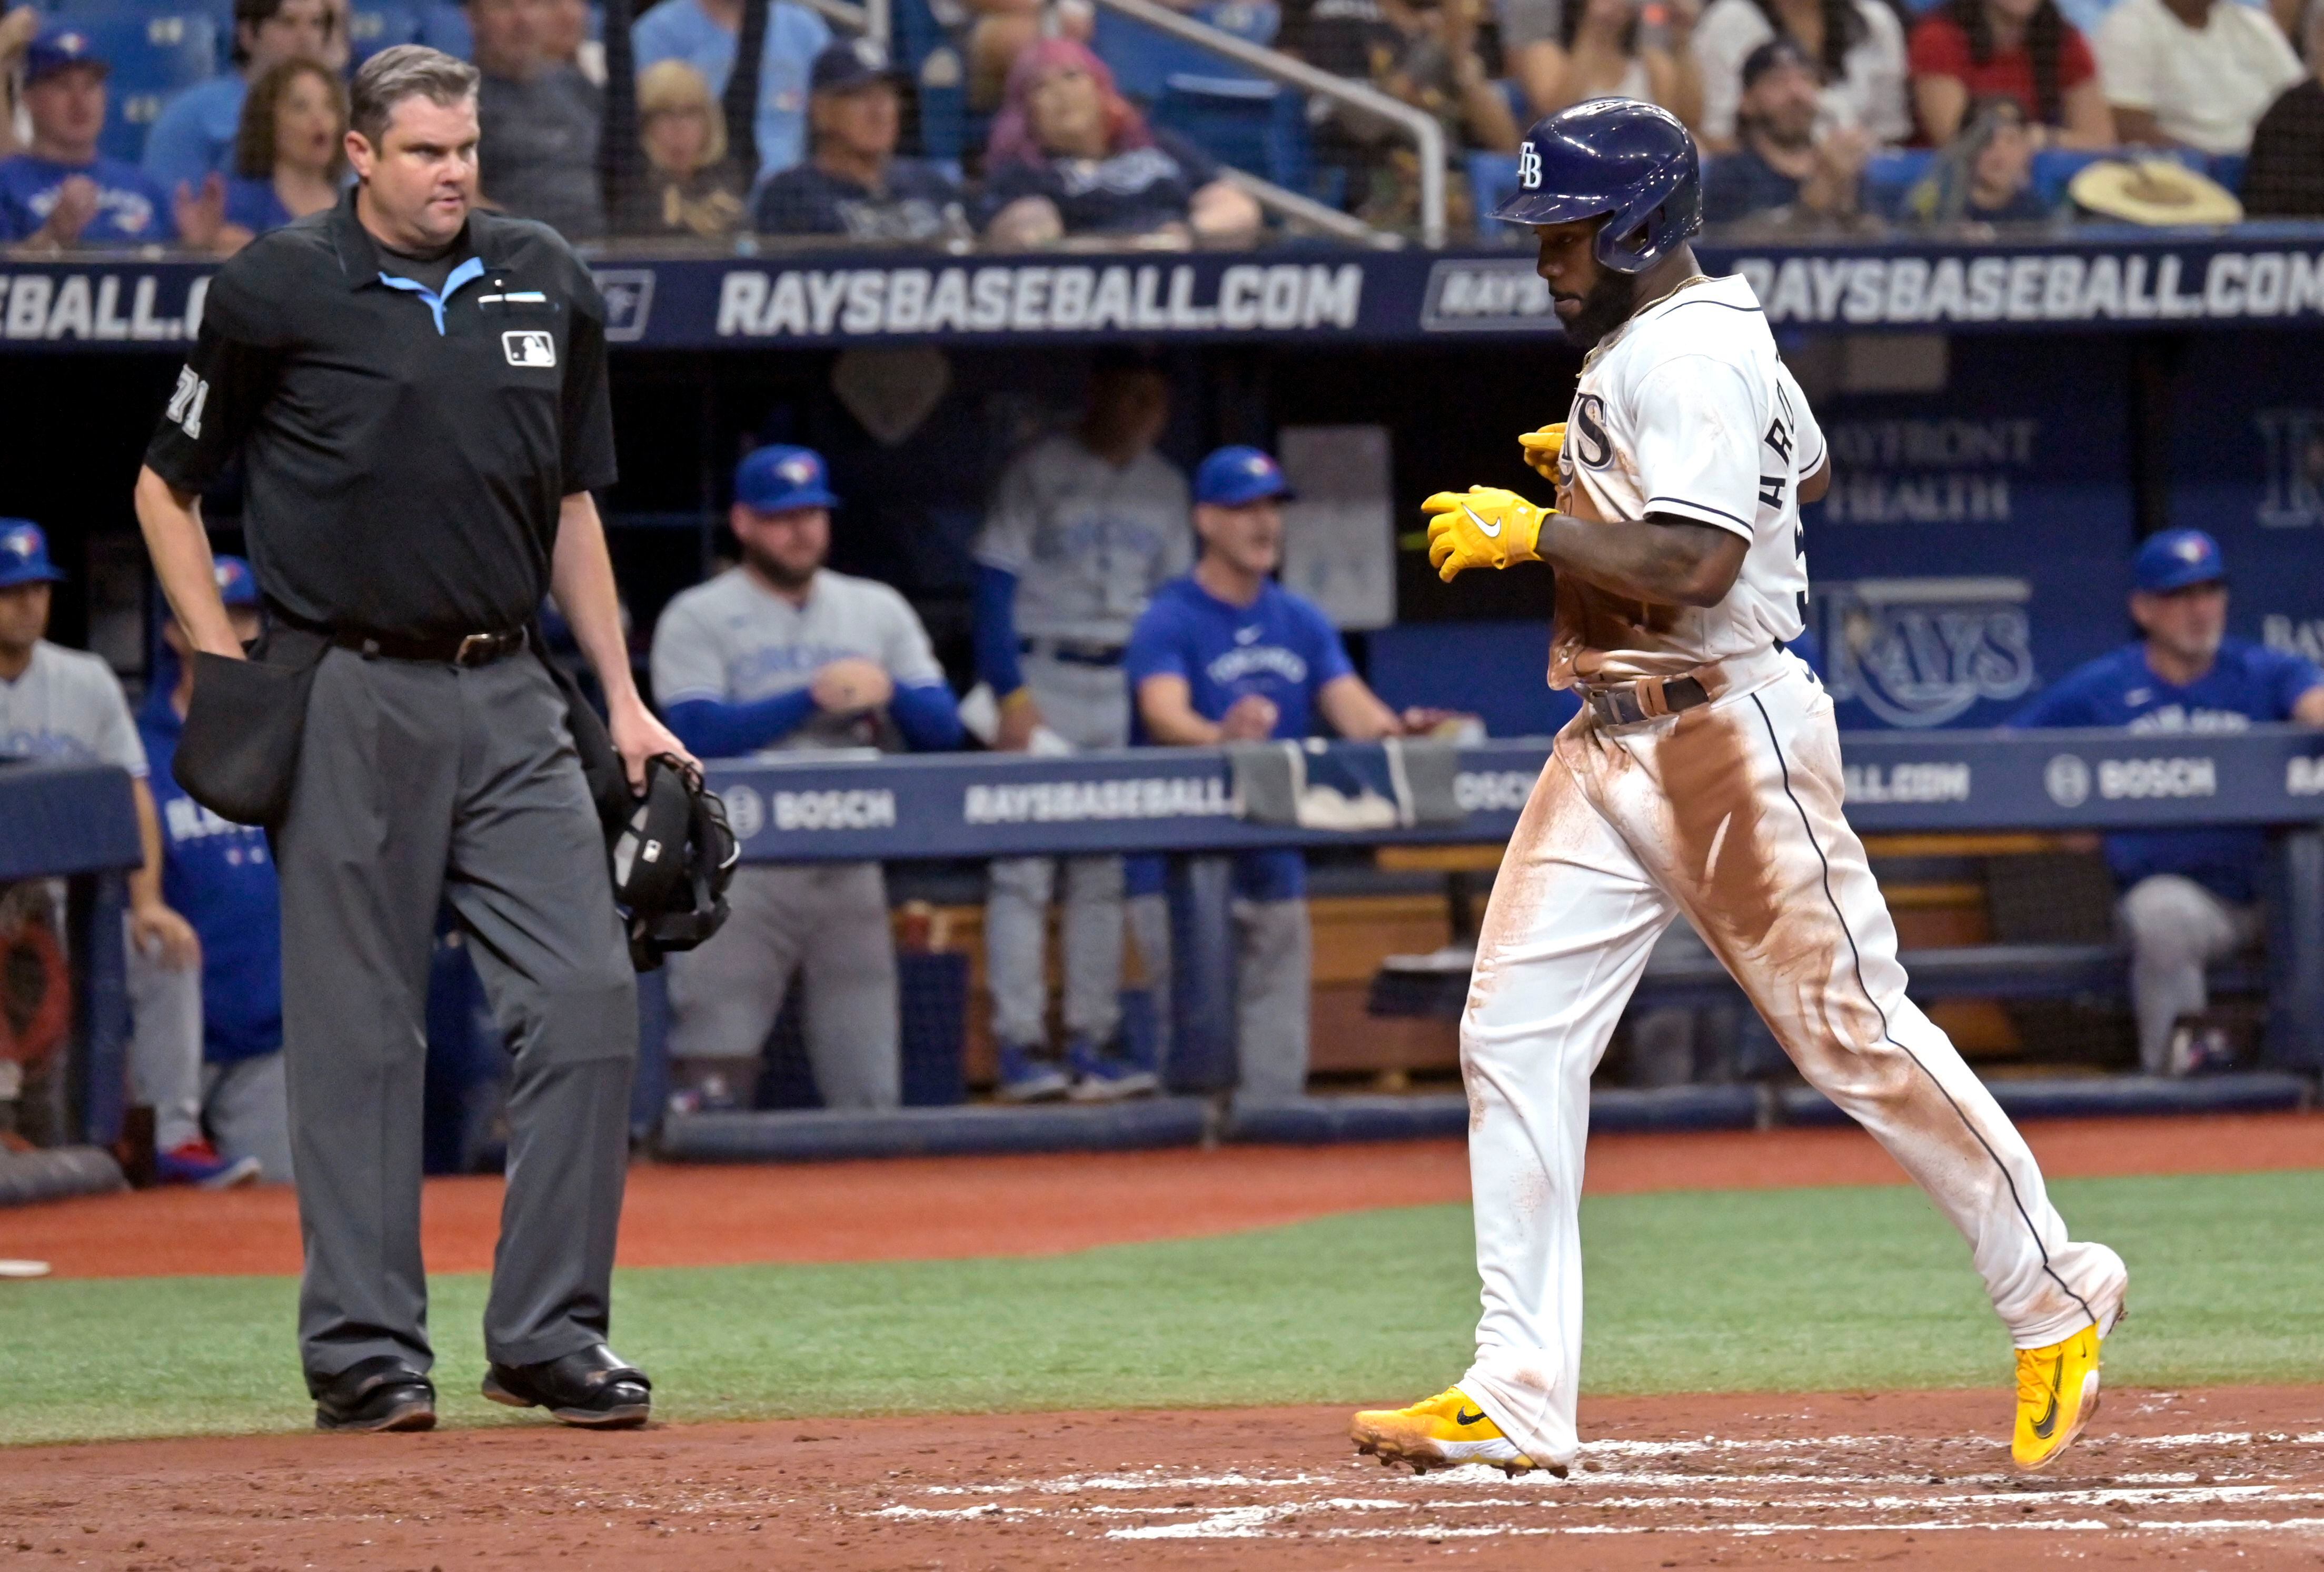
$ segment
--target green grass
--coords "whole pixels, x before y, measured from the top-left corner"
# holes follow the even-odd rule
[[[1440,1388],[1465,1367],[1478,1292],[1465,1207],[1378,1211],[1226,1237],[1099,1249],[1049,1259],[663,1270],[623,1273],[617,1288],[616,1346],[655,1374],[659,1411],[671,1420],[1079,1407],[1240,1405],[1406,1398]],[[1662,1194],[1591,1199],[1583,1209],[1589,1277],[1586,1384],[1597,1393],[2001,1385],[2008,1352],[1956,1237],[1917,1191],[1899,1187]],[[0,1442],[300,1429],[309,1423],[291,1344],[295,1285],[286,1278],[220,1278],[0,1283]],[[2058,1182],[2057,1199],[2080,1234],[2114,1243],[2133,1266],[2135,1319],[2108,1349],[2110,1378],[2135,1385],[2318,1380],[2324,1355],[2324,1172]],[[483,1279],[454,1274],[433,1284],[446,1422],[484,1425],[509,1416],[475,1397]]]

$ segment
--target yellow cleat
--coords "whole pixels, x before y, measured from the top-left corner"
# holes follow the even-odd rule
[[[2017,1394],[2013,1446],[2013,1458],[2020,1467],[2031,1470],[2046,1466],[2066,1449],[2098,1411],[2099,1402],[2101,1336],[2094,1324],[2060,1343],[2043,1348],[2017,1350]]]
[[[1417,1475],[1434,1468],[1475,1462],[1498,1467],[1509,1476],[1541,1466],[1524,1455],[1457,1385],[1411,1407],[1395,1411],[1363,1411],[1353,1416],[1350,1434],[1360,1454],[1378,1456],[1384,1467],[1398,1462],[1407,1463]],[[1547,1470],[1562,1478],[1566,1472],[1563,1467],[1552,1464]]]

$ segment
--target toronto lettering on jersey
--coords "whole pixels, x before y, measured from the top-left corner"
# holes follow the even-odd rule
[[[1014,263],[1005,265],[728,271],[720,285],[715,327],[719,338],[816,338],[945,334],[1127,331],[1184,332],[1353,328],[1358,325],[1365,273],[1359,264],[1244,264],[1226,267],[1212,292],[1204,290],[1200,269],[1186,263],[1167,265]]]

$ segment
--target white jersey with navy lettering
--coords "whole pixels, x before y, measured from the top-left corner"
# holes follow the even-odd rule
[[[1579,519],[1602,522],[1672,517],[1729,530],[1750,544],[1731,592],[1714,607],[1692,609],[1626,600],[1560,575],[1552,684],[1673,674],[1787,642],[1800,635],[1807,583],[1795,491],[1825,460],[1824,439],[1804,396],[1781,360],[1749,283],[1737,276],[1694,281],[1646,308],[1599,345],[1584,363],[1560,462],[1559,510]]]

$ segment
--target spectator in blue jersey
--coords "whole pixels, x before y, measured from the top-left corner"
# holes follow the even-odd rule
[[[807,111],[811,65],[833,38],[822,18],[793,0],[770,0],[762,50],[755,131],[760,175],[772,174],[798,164],[806,154]],[[715,95],[723,95],[735,61],[745,0],[661,0],[635,23],[632,30],[636,70],[641,71],[663,60],[681,60],[699,71]]]
[[[208,174],[226,174],[234,162],[245,100],[252,86],[275,66],[293,59],[315,60],[335,69],[334,57],[343,65],[346,42],[339,13],[328,0],[234,0],[233,69],[184,90],[171,99],[148,132],[143,159],[143,170],[165,190],[198,186]]]
[[[860,40],[833,43],[815,60],[809,110],[813,145],[807,160],[768,179],[755,202],[755,226],[761,234],[844,235],[866,244],[923,244],[971,236],[958,187],[948,174],[928,162],[894,156],[901,124],[899,81],[875,44]]]
[[[830,749],[945,749],[959,745],[962,722],[926,632],[909,604],[890,585],[826,569],[834,496],[821,455],[803,447],[775,446],[755,450],[739,466],[729,521],[743,554],[741,565],[674,598],[655,626],[651,654],[652,685],[673,732],[703,758]],[[741,868],[729,888],[730,922],[700,949],[670,959],[672,1111],[685,1114],[747,1105],[761,1053],[795,976],[803,983],[803,1031],[818,1091],[829,1108],[893,1108],[901,1098],[897,977],[882,869],[877,862]]]
[[[1277,584],[1273,576],[1282,561],[1283,502],[1292,492],[1276,460],[1254,447],[1229,446],[1208,455],[1195,473],[1194,519],[1201,551],[1193,571],[1161,586],[1135,626],[1122,664],[1133,698],[1133,742],[1194,747],[1308,736],[1319,717],[1343,738],[1363,740],[1430,730],[1448,717],[1431,711],[1392,712],[1353,670],[1338,633],[1321,608]],[[1233,877],[1238,952],[1236,1015],[1240,1095],[1255,1098],[1297,1096],[1307,1080],[1311,951],[1303,854],[1289,849],[1238,855]],[[1158,859],[1132,859],[1129,876],[1132,934],[1158,992],[1167,997],[1167,924],[1160,910]]]
[[[163,896],[192,926],[200,942],[199,969],[164,974],[182,1000],[163,1000],[149,987],[151,1005],[198,1024],[202,1120],[217,1152],[228,1163],[255,1163],[262,1181],[290,1183],[292,1176],[282,1043],[279,890],[265,831],[230,823],[192,800],[172,777],[172,763],[192,694],[190,644],[173,620],[164,620],[161,632],[166,652],[138,721],[161,830]],[[216,559],[216,581],[236,637],[247,642],[260,632],[260,593],[247,562],[223,555]]]
[[[2148,538],[2135,555],[2130,611],[2144,638],[2070,673],[2012,719],[2015,728],[2125,726],[2142,731],[2213,733],[2288,721],[2324,727],[2324,670],[2298,655],[2225,636],[2228,593],[2223,558],[2216,541],[2198,529],[2175,529]],[[2222,828],[2116,833],[2104,840],[2108,864],[2123,890],[2117,915],[2133,949],[2132,984],[2142,1063],[2150,1073],[2183,1073],[2218,1028],[2202,1018],[2208,1004],[2204,967],[2255,942],[2262,930],[2256,887],[2266,841],[2261,830]]]
[[[215,171],[199,178],[198,191],[181,184],[172,192],[134,165],[99,155],[97,144],[106,115],[108,64],[95,52],[94,38],[67,19],[51,19],[42,26],[25,53],[23,102],[32,129],[29,151],[0,161],[0,238],[32,254],[78,249],[178,244],[203,251],[216,244],[223,224],[224,182]]]
[[[335,73],[318,62],[300,58],[281,63],[261,77],[249,92],[235,151],[235,175],[226,184],[219,250],[235,250],[255,236],[337,205],[346,172],[345,143],[348,110],[346,90]]]
[[[1210,156],[1170,131],[1152,129],[1117,88],[1111,72],[1085,45],[1056,37],[1027,47],[1009,73],[1002,108],[992,124],[984,168],[988,240],[1005,249],[1036,249],[1069,235],[1102,234],[1216,245],[1245,244],[1256,234],[1261,217],[1255,199],[1226,179]]]

